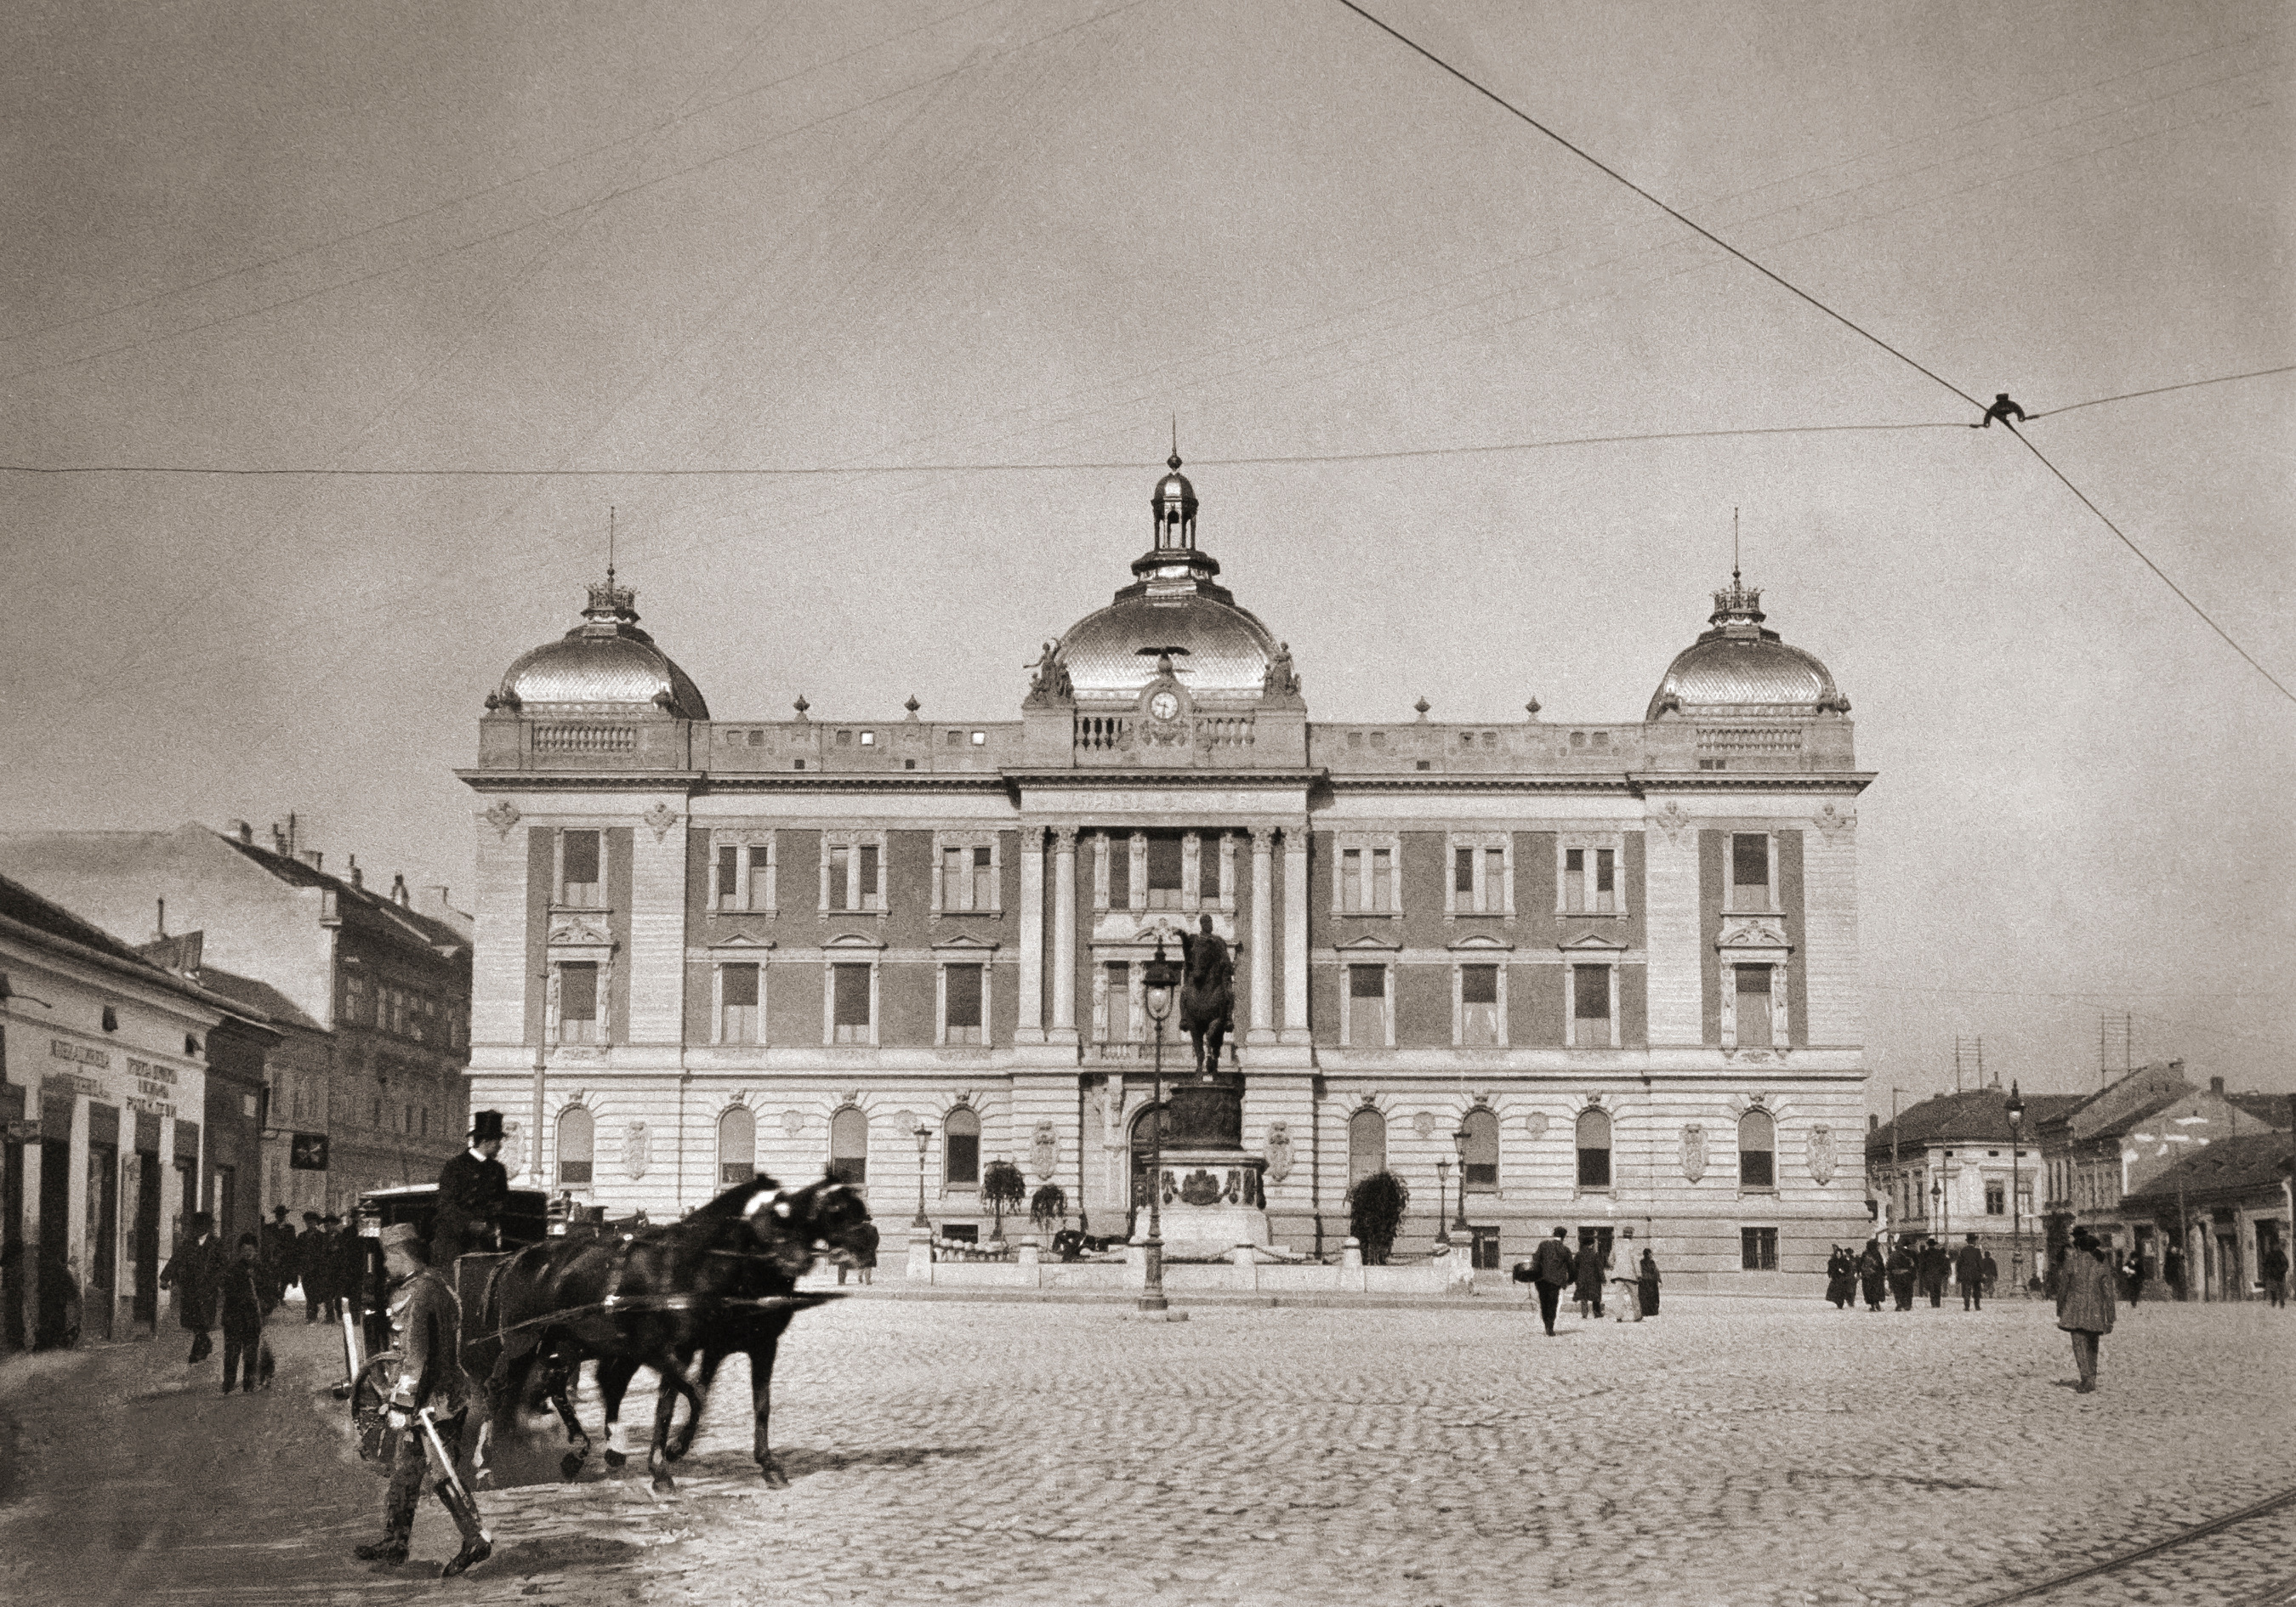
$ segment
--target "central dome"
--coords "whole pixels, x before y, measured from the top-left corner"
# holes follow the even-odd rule
[[[1271,668],[1280,661],[1280,645],[1259,619],[1234,603],[1232,593],[1216,582],[1220,565],[1194,545],[1198,499],[1176,453],[1151,497],[1154,545],[1131,565],[1136,582],[1119,590],[1111,604],[1087,616],[1070,628],[1057,644],[1057,660],[1078,703],[1132,701],[1159,676],[1159,656],[1169,654],[1172,672],[1193,696],[1218,701],[1261,696],[1271,685]],[[1285,657],[1280,676],[1286,693],[1297,692]]]
[[[1674,660],[1652,700],[1644,718],[1653,720],[1670,713],[1765,716],[1848,712],[1849,705],[1822,661],[1809,652],[1784,643],[1776,632],[1763,628],[1759,589],[1743,587],[1734,570],[1730,588],[1714,593],[1716,606],[1707,631]]]
[[[637,626],[634,591],[615,582],[611,572],[605,585],[592,585],[584,622],[560,639],[529,652],[512,663],[488,706],[544,711],[619,713],[659,708],[674,718],[705,720],[709,717],[704,698],[689,676]]]

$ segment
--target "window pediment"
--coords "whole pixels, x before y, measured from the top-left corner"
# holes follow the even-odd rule
[[[1403,946],[1398,939],[1380,935],[1367,933],[1336,946],[1334,952],[1341,955],[1361,955],[1368,958],[1399,953]]]
[[[775,939],[757,938],[745,933],[735,933],[708,944],[708,949],[713,959],[742,958],[753,957],[763,960],[776,945]]]
[[[1626,952],[1628,945],[1597,933],[1588,933],[1557,947],[1565,955],[1583,956],[1592,960],[1613,960]]]
[[[1727,955],[1756,963],[1767,959],[1781,961],[1793,949],[1781,922],[1774,919],[1752,918],[1726,920],[1715,946]]]
[[[845,933],[827,939],[823,946],[824,951],[831,954],[846,953],[873,955],[887,948],[889,945],[883,940],[875,937],[858,933]]]
[[[1447,947],[1453,954],[1467,955],[1499,955],[1513,952],[1514,945],[1488,934],[1477,933],[1449,943]]]
[[[615,947],[615,939],[605,922],[594,914],[576,911],[554,912],[547,940],[552,949],[592,949],[611,953]]]
[[[992,958],[999,945],[996,941],[983,939],[968,934],[960,935],[936,941],[931,945],[932,951],[942,959],[979,959],[984,961]]]

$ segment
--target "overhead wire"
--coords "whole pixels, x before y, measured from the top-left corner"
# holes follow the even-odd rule
[[[1693,219],[1525,111],[1389,24],[1352,0],[1336,0],[1342,5],[1540,133],[1802,300],[1980,410],[1986,405],[1903,351]]]
[[[2027,450],[2173,592],[2188,608],[2283,695],[2296,703],[2296,694],[2225,629],[2110,517],[2021,432],[2004,421],[2005,425]]]
[[[2296,364],[2238,373],[2218,376],[2088,400],[2029,414],[2026,422],[2087,408],[2207,386],[2296,372]]]

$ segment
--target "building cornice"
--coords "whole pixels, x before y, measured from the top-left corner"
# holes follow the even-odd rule
[[[1628,773],[1626,784],[1638,796],[1686,792],[1749,792],[1782,791],[1857,795],[1878,777],[1876,772],[1699,772]]]

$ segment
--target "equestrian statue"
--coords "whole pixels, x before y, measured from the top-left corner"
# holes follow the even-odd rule
[[[1179,1012],[1193,1046],[1196,1072],[1218,1070],[1222,1044],[1233,1031],[1234,962],[1226,943],[1214,932],[1210,915],[1202,915],[1198,934],[1179,933],[1184,959],[1184,980],[1179,997]]]

